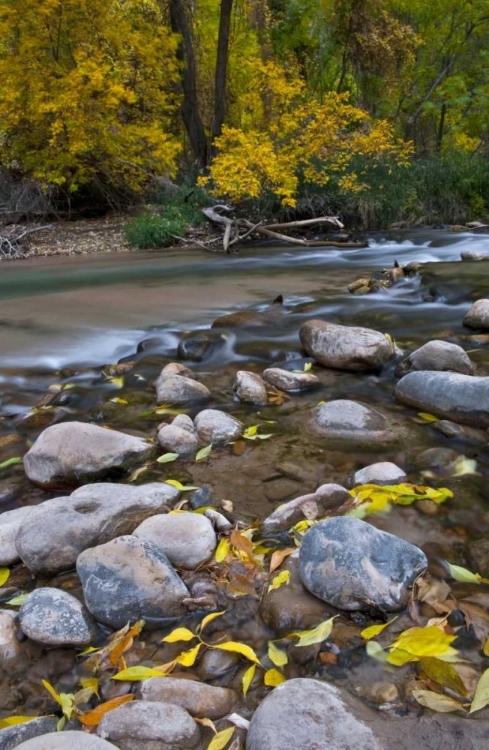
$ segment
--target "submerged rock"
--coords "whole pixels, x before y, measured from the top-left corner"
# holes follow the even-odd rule
[[[482,299],[475,302],[466,314],[463,321],[464,325],[476,329],[489,330],[489,299]]]
[[[193,716],[197,718],[208,718],[215,720],[227,715],[233,711],[237,703],[237,694],[231,689],[212,686],[189,679],[170,677],[154,677],[144,681],[140,684],[139,691],[140,697],[145,701],[159,701],[176,705],[185,709]]]
[[[233,390],[240,401],[245,403],[260,404],[267,404],[268,398],[265,384],[261,376],[255,373],[241,370],[236,373],[235,380],[233,386]]]
[[[464,375],[455,373],[424,371],[409,373],[398,382],[395,392],[397,400],[406,405],[446,418],[455,422],[483,428],[489,428],[489,377],[480,377]]]
[[[184,331],[179,342],[177,351],[179,358],[183,360],[199,362],[207,360],[226,345],[227,341],[225,335],[209,330],[202,330],[198,331]]]
[[[46,501],[35,507],[19,527],[15,543],[18,554],[25,564],[36,573],[53,574],[73,567],[79,554],[86,549],[107,542],[116,537],[132,533],[141,522],[152,515],[165,512],[179,496],[179,491],[171,485],[163,483],[152,483],[136,487],[116,484],[102,483],[80,488],[69,496]]]
[[[90,644],[95,634],[95,624],[85,607],[74,597],[63,590],[47,587],[42,587],[31,592],[21,606],[18,617],[21,630],[33,641],[53,646],[86,646]]]
[[[97,733],[100,737],[117,742],[117,747],[121,750],[192,750],[200,747],[201,739],[200,729],[189,713],[179,706],[160,702],[133,701],[118,707],[104,715],[97,729]]]
[[[406,475],[404,471],[394,464],[390,462],[379,462],[370,465],[356,472],[353,481],[353,486],[365,484],[387,485],[403,483],[406,479]]]
[[[305,533],[299,554],[301,580],[306,588],[317,597],[340,609],[350,610],[368,610],[375,607],[388,612],[403,610],[407,604],[414,580],[427,568],[428,563],[425,555],[419,548],[391,534],[379,530],[364,521],[350,517],[338,517],[319,522]]]
[[[225,444],[238,439],[243,431],[243,424],[237,419],[229,415],[222,411],[214,409],[207,409],[198,413],[194,420],[200,443],[203,445],[208,445],[212,443],[214,445]]]
[[[336,484],[326,484],[321,486],[314,492],[294,499],[282,505],[262,522],[262,532],[265,536],[289,528],[305,518],[314,519],[321,517],[329,510],[336,509],[349,500],[351,500],[351,496],[346,489]]]
[[[363,719],[364,709],[358,701],[347,693],[327,683],[313,679],[304,678],[289,680],[275,688],[258,707],[251,720],[246,743],[246,750],[333,750],[386,750]]]
[[[368,446],[389,444],[396,441],[400,438],[400,434],[392,429],[387,418],[382,413],[363,404],[354,401],[342,399],[328,402],[319,406],[314,409],[311,424],[312,428],[331,442],[355,446]]]
[[[307,353],[325,367],[355,371],[362,371],[375,369],[385,364],[394,354],[393,346],[386,336],[380,332],[368,328],[343,326],[315,319],[305,323],[300,327],[299,336],[302,344]]]
[[[470,359],[466,353],[461,347],[442,340],[433,340],[422,346],[413,352],[396,367],[395,373],[397,377],[401,377],[412,371],[421,371],[425,370],[440,371],[452,371],[471,376],[474,372],[474,368]]]
[[[150,541],[163,551],[173,565],[189,569],[194,569],[208,560],[214,552],[217,544],[216,534],[210,520],[202,515],[188,512],[172,515],[159,515],[149,518],[137,527],[133,533],[136,537]]]
[[[156,381],[157,403],[162,404],[164,403],[177,405],[184,404],[195,401],[204,401],[209,399],[211,394],[208,388],[204,385],[193,379],[181,375],[163,371]]]
[[[299,373],[293,372],[277,367],[272,367],[265,370],[263,374],[264,380],[271,385],[280,390],[288,392],[296,392],[310,389],[320,385],[320,381],[315,375],[308,373]]]
[[[143,439],[117,431],[86,423],[76,422],[67,422],[51,426],[42,432],[24,458],[24,468],[29,479],[34,483],[46,489],[55,489],[74,488],[86,483],[99,480],[114,472],[124,472],[148,460],[156,454],[155,446],[148,443]]]
[[[181,601],[189,596],[188,590],[181,580],[164,553],[152,542],[131,536],[122,536],[106,544],[88,549],[78,557],[76,568],[83,587],[84,596],[87,607],[96,620],[114,628],[120,628],[128,622],[146,618],[169,618],[182,616],[187,611]]]

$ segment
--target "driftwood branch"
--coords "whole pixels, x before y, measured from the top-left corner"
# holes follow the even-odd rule
[[[0,259],[12,259],[26,256],[24,245],[25,239],[32,234],[43,230],[52,229],[52,225],[47,225],[43,226],[22,229],[15,227],[0,234]]]

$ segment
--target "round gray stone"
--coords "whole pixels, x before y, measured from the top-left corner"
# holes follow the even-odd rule
[[[196,718],[208,718],[215,720],[227,715],[235,709],[237,702],[237,695],[233,690],[210,685],[192,680],[168,676],[160,678],[156,677],[144,681],[140,684],[139,691],[140,697],[145,701],[159,701],[176,705],[183,708]]]
[[[219,410],[211,409],[207,409],[198,413],[194,421],[200,443],[204,445],[214,444],[212,445],[225,444],[237,440],[240,436],[243,429],[243,424],[237,419]]]
[[[395,373],[397,377],[401,377],[412,371],[421,371],[425,370],[440,371],[450,371],[468,375],[474,374],[474,368],[469,357],[461,347],[445,341],[439,340],[433,340],[422,346],[413,352],[396,367]]]
[[[54,646],[86,646],[90,644],[96,632],[95,623],[86,608],[74,597],[66,592],[59,589],[49,587],[37,588],[29,594],[21,606],[19,613],[19,622],[21,630],[33,641]]]
[[[194,569],[209,559],[215,551],[217,541],[213,526],[209,519],[199,514],[188,512],[174,514],[158,515],[148,519],[138,526],[133,533],[136,537],[150,541],[163,551],[173,565],[189,569]]]
[[[370,465],[356,472],[354,476],[353,483],[354,486],[365,484],[388,485],[400,484],[406,480],[406,476],[405,472],[393,463],[389,462],[379,462]]]
[[[267,368],[263,373],[263,377],[266,382],[278,389],[287,392],[298,392],[311,389],[320,385],[319,379],[314,375],[310,373],[298,373],[275,367]]]
[[[16,750],[118,750],[116,746],[97,736],[88,734],[82,731],[64,731],[62,732],[54,732],[35,737],[24,742],[17,746]]]
[[[265,384],[261,376],[252,372],[246,371],[237,371],[233,386],[233,390],[240,401],[245,403],[260,404],[267,404],[268,398]]]
[[[158,404],[168,403],[169,404],[185,404],[194,401],[208,400],[211,394],[208,388],[204,385],[193,379],[178,374],[174,374],[170,372],[162,372],[156,381],[157,401]]]
[[[489,330],[489,299],[481,299],[474,303],[466,314],[463,321],[464,325],[476,329]]]
[[[383,333],[368,328],[343,326],[316,319],[305,323],[300,327],[299,335],[302,345],[308,354],[313,357],[322,365],[331,368],[355,371],[361,371],[375,369],[386,363],[394,354],[393,346]]]
[[[355,401],[341,399],[322,404],[314,409],[311,425],[315,432],[320,434],[329,441],[343,443],[358,446],[367,446],[388,444],[397,441],[400,436],[391,428],[387,419],[382,413],[377,410]]]
[[[197,435],[172,423],[171,425],[165,425],[159,429],[157,437],[161,447],[166,451],[177,453],[181,456],[190,456],[198,450],[198,440]]]

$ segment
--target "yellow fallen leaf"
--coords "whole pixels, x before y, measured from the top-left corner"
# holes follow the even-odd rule
[[[234,726],[227,729],[221,731],[216,734],[211,741],[206,750],[223,750],[230,740],[235,732],[236,728]]]
[[[34,716],[29,716],[19,715],[17,716],[13,716],[2,719],[0,719],[0,730],[6,728],[20,724],[26,723],[42,717]]]
[[[220,541],[215,553],[215,558],[216,562],[221,563],[225,560],[230,551],[230,544],[227,538],[222,538]]]
[[[276,687],[282,683],[286,681],[285,676],[275,669],[273,668],[265,672],[264,679],[264,685],[271,687]]]
[[[256,669],[256,664],[252,664],[244,673],[242,681],[243,695],[246,696],[252,681],[255,675]]]
[[[167,636],[162,639],[162,642],[174,643],[180,641],[189,641],[195,638],[196,634],[186,628],[178,628],[173,631]]]
[[[299,637],[299,642],[295,644],[298,647],[304,647],[320,643],[329,637],[333,629],[334,619],[339,615],[337,615],[321,623],[313,629],[292,633],[291,636]]]
[[[421,412],[417,414],[417,416],[427,422],[435,422],[439,421],[439,418],[429,413]]]
[[[389,654],[382,648],[378,642],[374,641],[369,641],[366,645],[366,651],[367,655],[382,663],[388,662],[387,661]]]
[[[381,633],[391,624],[398,618],[394,617],[393,619],[388,622],[381,625],[376,625],[368,627],[361,631],[360,636],[365,640],[369,640],[375,637]]]
[[[245,438],[249,438],[252,437],[257,434],[258,429],[259,425],[254,425],[245,429],[242,436]]]
[[[163,677],[162,672],[155,669],[143,666],[133,666],[122,670],[110,679],[121,681],[139,681],[151,678],[152,677]]]
[[[419,704],[437,712],[446,713],[456,711],[461,711],[465,712],[463,705],[459,702],[452,698],[443,694],[436,693],[429,690],[413,690],[412,695]]]
[[[175,661],[183,666],[187,667],[192,666],[195,662],[199,653],[200,649],[203,644],[199,643],[194,647],[186,651],[181,653],[179,656],[175,657]]]
[[[42,682],[43,685],[57,703],[58,703],[61,707],[62,703],[60,695],[55,689],[48,681],[43,679]]]
[[[390,647],[393,651],[389,655],[388,661],[395,664],[398,663],[398,656],[394,653],[397,651],[403,651],[415,657],[432,656],[438,657],[447,654],[456,653],[455,649],[451,648],[451,644],[456,639],[457,635],[448,635],[435,626],[430,626],[426,627],[414,627],[407,630],[400,634]]]
[[[128,481],[131,482],[136,481],[139,476],[148,469],[149,463],[147,463],[133,471],[128,478]]]
[[[178,459],[179,458],[179,454],[177,453],[173,453],[169,452],[171,453],[166,453],[161,456],[157,459],[156,458],[156,462],[161,464],[166,463],[172,462]]]
[[[281,649],[276,646],[274,641],[268,641],[268,657],[273,664],[280,667],[285,666],[288,662],[288,657],[285,651]]]
[[[444,687],[454,690],[463,696],[467,696],[467,690],[460,676],[452,665],[435,657],[425,657],[420,659],[420,665],[424,673],[433,681]]]
[[[1,569],[0,567],[0,586],[2,586],[6,583],[10,576],[10,570],[7,568],[2,567]]]
[[[224,611],[215,612],[208,615],[204,617],[200,624],[199,631],[200,633],[206,626],[206,625],[213,621],[215,619],[223,615],[224,614],[226,614],[226,610],[222,610]]]
[[[454,565],[447,562],[451,577],[455,580],[459,582],[471,583],[480,584],[482,577],[478,573],[474,573],[460,566]]]
[[[473,700],[470,707],[469,713],[472,713],[483,708],[489,704],[489,669],[486,669],[483,673],[478,682]]]
[[[313,364],[310,362],[306,362],[304,365],[303,371],[307,373],[308,372],[312,370]]]
[[[211,452],[213,447],[212,442],[211,444],[203,448],[198,451],[195,457],[195,462],[199,462],[203,460],[209,456]]]
[[[216,735],[217,731],[217,730],[214,723],[211,719],[207,718],[203,718],[193,717],[195,722],[204,726],[206,726],[211,729]]]
[[[283,585],[288,583],[290,578],[290,570],[284,570],[275,576],[271,583],[268,587],[267,594],[271,591],[279,588]]]
[[[83,678],[79,681],[83,689],[91,689],[94,693],[98,695],[99,689],[99,681],[97,677],[91,677],[87,678]]]
[[[245,644],[239,642],[229,641],[224,643],[216,644],[209,644],[214,648],[218,649],[232,652],[237,653],[243,656],[257,665],[262,666],[256,654],[253,649]]]
[[[178,480],[168,479],[163,483],[166,483],[172,486],[173,486],[183,492],[183,491],[187,491],[196,490],[199,488],[195,486],[185,486],[180,482]]]
[[[94,709],[84,714],[77,713],[78,720],[85,726],[97,726],[106,713],[134,699],[136,695],[133,694],[129,695],[125,695],[117,697],[99,705]]]

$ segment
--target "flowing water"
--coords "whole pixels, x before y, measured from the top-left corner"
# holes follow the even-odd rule
[[[489,294],[489,263],[460,263],[461,250],[488,251],[489,236],[422,229],[370,236],[367,249],[320,248],[301,249],[272,245],[256,245],[242,250],[240,256],[221,256],[200,251],[33,258],[0,266],[0,462],[23,453],[52,418],[89,420],[138,434],[152,435],[163,417],[155,415],[152,383],[164,364],[177,358],[176,350],[183,330],[207,329],[218,316],[240,310],[264,310],[278,294],[284,295],[284,309],[274,306],[268,326],[216,330],[220,336],[207,360],[188,363],[212,391],[211,406],[235,413],[247,424],[272,421],[274,437],[266,443],[249,445],[241,456],[229,448],[206,465],[151,467],[139,483],[172,477],[198,484],[210,482],[216,501],[232,500],[236,517],[251,522],[270,513],[277,504],[329,480],[345,483],[356,469],[377,460],[393,460],[405,469],[412,481],[426,480],[453,488],[458,499],[441,517],[423,516],[412,508],[401,509],[376,524],[426,548],[434,565],[450,549],[463,565],[466,540],[489,528],[489,454],[486,434],[470,431],[450,440],[394,400],[393,366],[371,375],[315,370],[323,383],[318,391],[259,408],[240,405],[233,399],[232,382],[238,368],[260,372],[271,363],[303,357],[298,337],[300,323],[312,318],[373,328],[391,335],[402,350],[411,350],[432,339],[445,339],[468,349],[479,375],[489,375],[489,338],[463,327],[462,319],[474,300]],[[307,432],[306,416],[318,401],[349,397],[377,406],[411,428],[410,441],[382,451],[327,449]],[[386,291],[364,296],[350,296],[346,286],[355,279],[392,266],[394,261],[425,263],[420,275],[403,281]],[[0,509],[5,510],[24,504],[34,504],[54,495],[31,487],[19,464],[0,470]],[[477,461],[477,473],[459,478],[417,457],[427,448],[446,448]],[[24,567],[18,565],[1,600],[34,585]],[[356,670],[336,677],[351,685],[372,679],[371,669],[358,664]],[[109,379],[119,361],[136,363],[122,381]],[[63,654],[61,666],[52,666],[52,674],[74,673]],[[44,705],[32,693],[26,707],[35,711]],[[55,410],[49,413],[34,408],[48,399]],[[268,625],[277,633],[283,624],[279,620]],[[303,471],[283,471],[285,462]],[[20,703],[15,701],[0,706],[7,711]]]

